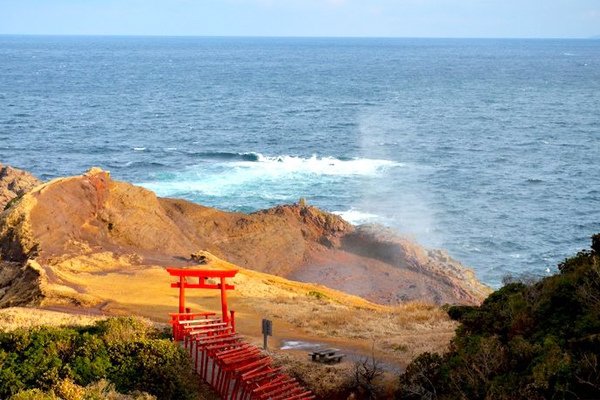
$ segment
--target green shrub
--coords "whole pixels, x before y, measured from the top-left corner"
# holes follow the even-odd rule
[[[491,294],[479,307],[456,306],[448,309],[449,316],[461,323],[451,344],[450,351],[442,356],[425,354],[414,360],[400,378],[400,388],[397,393],[397,399],[435,398],[440,400],[462,398],[475,399],[600,399],[600,235],[593,235],[591,251],[583,251],[559,264],[560,273],[529,285],[514,281]]]
[[[309,291],[308,294],[308,296],[313,297],[320,300],[328,298],[327,297],[324,293],[317,291]]]
[[[23,196],[21,195],[16,197],[15,197],[6,203],[3,210],[7,210],[18,203],[21,199]]]
[[[79,328],[52,328],[46,327],[27,330],[18,330],[7,333],[0,333],[0,398],[9,398],[14,395],[23,396],[37,396],[57,388],[59,384],[68,385],[64,380],[71,380],[76,386],[86,386],[103,379],[111,381],[119,392],[144,391],[163,399],[195,399],[198,395],[197,379],[193,373],[190,359],[184,351],[170,340],[161,338],[162,334],[148,323],[134,318],[114,318],[99,322],[95,326]],[[22,392],[27,389],[40,389],[41,391]]]
[[[47,393],[39,389],[32,389],[30,390],[22,391],[10,397],[9,400],[61,400],[52,392]]]

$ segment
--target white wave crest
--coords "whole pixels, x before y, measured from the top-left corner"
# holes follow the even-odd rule
[[[307,158],[291,156],[268,157],[257,153],[252,153],[252,159],[232,161],[228,159],[194,165],[157,180],[142,182],[138,184],[156,192],[159,196],[176,196],[193,192],[212,197],[230,196],[253,197],[284,202],[297,200],[298,197],[305,195],[316,185],[322,185],[325,181],[338,184],[354,177],[376,177],[384,174],[386,170],[404,165],[393,161],[361,158],[344,160],[332,157],[320,157],[314,156]]]
[[[284,155],[271,157],[256,153],[257,161],[245,161],[233,162],[234,166],[244,168],[259,168],[262,170],[276,174],[302,173],[320,175],[349,175],[366,176],[375,175],[390,168],[403,166],[403,164],[389,160],[358,158],[344,160],[333,157],[319,157],[315,155],[309,158]]]
[[[364,212],[352,208],[345,211],[334,211],[331,213],[338,215],[348,222],[354,225],[358,225],[373,222],[379,219],[379,216],[375,214]]]

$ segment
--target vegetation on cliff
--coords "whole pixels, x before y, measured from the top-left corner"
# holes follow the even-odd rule
[[[397,399],[600,399],[600,234],[593,236],[591,251],[583,251],[559,264],[560,273],[529,285],[519,282],[510,283],[492,294],[479,307],[463,306],[451,307],[448,315],[461,323],[451,344],[450,351],[442,356],[426,352],[412,362],[400,379],[400,389],[397,394]]]
[[[140,320],[133,318],[111,318],[86,327],[70,327],[66,328],[48,327],[29,329],[20,329],[10,332],[0,333],[0,398],[28,399],[57,398],[151,398],[148,394],[161,399],[198,399],[199,392],[189,359],[185,352],[157,329]],[[115,390],[122,393],[132,393],[130,397],[117,396]]]

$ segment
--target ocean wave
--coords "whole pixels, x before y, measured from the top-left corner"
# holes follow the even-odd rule
[[[385,175],[386,170],[404,165],[393,161],[361,158],[347,159],[328,157],[267,156],[257,153],[196,153],[196,157],[205,157],[204,161],[175,171],[171,169],[169,173],[154,175],[152,180],[137,183],[155,192],[160,196],[178,196],[198,198],[243,198],[262,206],[283,202],[295,201],[300,197],[316,197],[334,187],[341,188],[353,184],[356,178],[379,178]],[[371,220],[373,216],[353,210],[346,210],[343,216],[351,222],[360,223]]]
[[[300,173],[320,175],[374,175],[387,169],[394,167],[402,166],[403,164],[388,160],[358,158],[350,159],[344,159],[332,157],[319,157],[315,155],[311,157],[307,158],[286,155],[269,157],[261,154],[256,154],[258,159],[254,162],[259,163],[261,169],[273,172],[279,174]],[[241,167],[254,167],[244,162],[240,162],[235,165]]]
[[[373,222],[379,219],[379,216],[375,214],[364,212],[352,208],[345,211],[333,211],[332,213],[337,215],[341,217],[348,222],[354,225],[358,225],[370,222]]]
[[[167,168],[168,165],[160,162],[152,161],[129,161],[125,162],[111,162],[106,165],[110,168]]]
[[[374,175],[390,168],[404,166],[404,164],[390,160],[359,158],[340,158],[328,156],[322,157],[315,155],[308,157],[293,156],[289,155],[267,156],[260,153],[250,152],[241,153],[223,152],[203,152],[193,153],[195,157],[212,160],[228,162],[231,166],[244,169],[259,168],[262,173],[279,175],[293,173],[304,173],[320,175]]]
[[[262,155],[260,153],[248,152],[244,153],[226,152],[189,152],[188,155],[197,158],[213,160],[234,161],[247,161],[251,162],[258,161]]]

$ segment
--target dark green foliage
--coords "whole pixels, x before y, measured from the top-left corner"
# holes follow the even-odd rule
[[[461,323],[451,344],[450,351],[442,356],[423,354],[412,362],[400,379],[400,388],[396,396],[400,399],[600,399],[600,235],[593,235],[591,251],[583,251],[559,264],[560,273],[529,285],[517,282],[510,283],[490,295],[479,307],[458,306],[447,309],[449,316]]]
[[[47,391],[63,379],[70,378],[77,384],[84,386],[102,379],[107,379],[115,384],[116,388],[123,393],[137,390],[147,392],[161,399],[194,399],[198,397],[198,389],[187,354],[175,344],[163,338],[160,332],[139,320],[131,318],[115,318],[100,322],[91,327],[77,328],[52,328],[48,327],[4,333],[0,333],[0,398],[6,398],[23,390],[37,388]]]
[[[9,201],[8,201],[4,207],[4,210],[7,210],[20,201],[22,197],[22,195],[15,197]]]
[[[443,385],[448,382],[447,376],[441,376],[448,374],[443,367],[443,359],[439,354],[423,353],[415,359],[407,368],[405,374],[401,376],[401,398],[409,400],[418,400],[425,399],[429,400],[437,398],[437,392],[441,393],[448,389]]]

